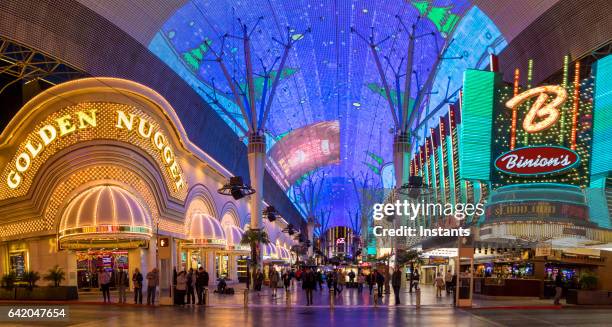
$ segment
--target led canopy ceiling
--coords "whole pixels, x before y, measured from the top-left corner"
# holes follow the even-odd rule
[[[181,7],[169,18],[149,44],[149,49],[170,66],[206,100],[238,135],[243,138],[246,125],[226,77],[228,73],[239,89],[245,89],[246,75],[241,26],[246,25],[253,29],[250,38],[256,100],[269,94],[272,82],[278,76],[280,80],[266,124],[269,155],[272,161],[267,168],[278,178],[290,194],[293,184],[306,174],[315,170],[323,170],[326,181],[321,192],[326,199],[318,204],[332,211],[329,227],[341,225],[349,226],[349,212],[357,209],[354,178],[368,176],[367,185],[381,187],[393,182],[392,163],[393,120],[389,108],[389,102],[397,104],[407,99],[411,107],[420,93],[426,94],[416,112],[445,101],[441,94],[455,95],[464,68],[477,68],[489,52],[499,52],[503,38],[488,17],[467,0],[413,1],[361,1],[339,0],[334,2],[305,0],[289,1],[273,0],[262,2],[191,0]],[[281,71],[274,70],[285,49],[281,43],[288,36],[295,41]],[[376,62],[380,64],[389,81],[390,101],[387,97]],[[410,35],[415,36],[411,69],[406,69]],[[461,30],[461,43],[473,36],[476,40],[466,45],[452,41],[456,30]],[[446,86],[446,90],[423,92],[427,80],[431,84]],[[453,50],[447,57],[454,57],[459,69],[453,70],[453,60],[441,60],[447,48]],[[223,70],[215,59],[221,53],[227,69]],[[469,20],[464,24],[461,19],[469,12]],[[471,53],[463,55],[464,47],[470,47]],[[428,99],[431,94],[436,94],[433,105]],[[487,35],[478,35],[479,28]],[[410,76],[410,83],[405,83],[406,76]],[[424,113],[417,122],[427,118]],[[436,74],[440,66],[442,75]]]

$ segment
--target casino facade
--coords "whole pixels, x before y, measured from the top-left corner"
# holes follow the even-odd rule
[[[1,159],[3,182],[0,188],[0,216],[4,217],[0,231],[2,260],[0,271],[43,271],[57,264],[67,272],[67,284],[87,288],[91,286],[93,277],[99,268],[126,269],[132,273],[136,267],[145,272],[158,265],[162,273],[162,287],[167,285],[172,269],[205,267],[212,278],[223,277],[235,282],[244,278],[249,247],[239,244],[248,221],[247,204],[216,193],[230,175],[226,169],[190,141],[174,110],[162,96],[142,84],[118,78],[83,78],[61,84],[47,89],[26,103],[13,118],[1,136]],[[286,265],[291,259],[290,248],[295,241],[280,231],[288,223],[280,218],[277,223],[270,223],[265,226],[273,241],[265,257]]]

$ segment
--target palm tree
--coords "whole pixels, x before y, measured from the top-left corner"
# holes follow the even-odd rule
[[[33,289],[36,284],[36,283],[40,278],[40,276],[38,272],[34,271],[25,271],[23,275],[23,280],[27,282],[28,283],[28,287],[30,290]]]
[[[251,252],[251,258],[250,262],[251,270],[251,285],[254,285],[254,272],[259,268],[258,255],[258,244],[269,244],[270,242],[268,235],[265,230],[255,229],[250,229],[245,231],[240,242],[241,245],[249,245]]]
[[[43,278],[44,280],[51,281],[53,282],[55,287],[59,287],[61,282],[66,279],[65,278],[65,273],[62,268],[61,268],[57,265],[54,266],[54,267],[48,270],[48,274],[46,274]]]

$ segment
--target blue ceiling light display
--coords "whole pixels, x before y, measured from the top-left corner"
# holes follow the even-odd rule
[[[327,227],[351,226],[351,217],[357,205],[358,197],[355,185],[380,187],[392,185],[392,147],[394,127],[385,90],[373,52],[366,41],[370,38],[378,42],[374,49],[389,83],[390,99],[396,107],[408,98],[410,110],[418,110],[421,122],[439,104],[449,100],[461,84],[461,74],[465,68],[479,67],[489,52],[497,53],[506,45],[499,31],[485,14],[466,0],[416,1],[353,1],[347,0],[325,1],[299,0],[293,1],[271,0],[254,3],[234,0],[192,0],[174,13],[149,44],[149,49],[164,61],[186,81],[213,107],[239,137],[243,137],[247,128],[225,77],[212,52],[223,52],[228,72],[238,86],[246,84],[242,40],[234,36],[241,34],[239,21],[254,27],[251,36],[252,54],[255,70],[255,97],[264,97],[271,92],[272,81],[278,76],[280,80],[271,107],[267,120],[268,150],[293,131],[310,126],[319,126],[323,122],[335,122],[339,127],[338,144],[325,144],[332,149],[338,148],[339,160],[323,161],[306,174],[310,183],[315,178],[320,178],[317,206],[309,211],[329,213]],[[278,40],[285,40],[288,34],[294,42],[281,71],[277,71],[285,46]],[[301,201],[295,195],[304,178],[300,178],[287,187],[287,193],[294,201]],[[410,32],[415,35],[411,69],[406,69]],[[412,108],[420,92],[427,95],[418,108]],[[410,90],[404,90],[406,74],[410,79]],[[308,160],[308,151],[303,151],[299,160]],[[311,145],[319,141],[308,139],[303,143]],[[424,91],[428,79],[432,87]],[[296,142],[283,142],[294,146]]]

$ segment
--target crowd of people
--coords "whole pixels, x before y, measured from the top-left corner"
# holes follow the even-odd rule
[[[384,288],[388,278],[394,294],[394,301],[395,305],[400,305],[400,291],[402,283],[402,273],[400,268],[396,267],[390,275],[375,269],[367,272],[360,269],[356,271],[337,268],[326,271],[318,267],[286,268],[278,270],[274,267],[269,267],[266,277],[261,269],[257,269],[252,275],[248,274],[247,287],[259,295],[266,280],[271,291],[271,295],[274,299],[279,296],[278,289],[283,289],[287,294],[300,283],[306,297],[306,305],[313,305],[313,291],[322,291],[325,284],[332,296],[339,296],[347,288],[355,288],[358,294],[362,294],[367,285],[370,295],[376,294],[375,299],[379,299],[385,295]],[[110,288],[112,283],[118,291],[118,303],[127,303],[127,291],[130,287],[130,281],[134,290],[134,304],[143,304],[143,289],[146,283],[147,305],[154,305],[157,289],[159,285],[159,274],[158,269],[154,268],[144,276],[136,267],[130,279],[127,272],[122,267],[115,271],[100,269],[97,276],[105,303],[111,303]],[[205,305],[205,296],[209,283],[209,274],[202,266],[196,270],[192,268],[188,270],[174,271],[173,277],[174,305]],[[442,289],[449,295],[456,283],[456,278],[450,271],[443,276],[438,272],[434,283],[437,298],[442,296]],[[409,293],[419,289],[420,276],[417,269],[414,273],[405,275],[409,286]],[[233,294],[233,289],[228,288],[225,278],[219,278],[215,292],[221,294]]]
[[[127,272],[121,266],[117,271],[101,268],[98,270],[97,277],[98,283],[103,296],[104,303],[112,303],[110,292],[111,284],[114,284],[118,292],[118,303],[127,303],[127,291],[130,285],[130,280]],[[147,290],[147,305],[154,305],[155,303],[156,292],[159,285],[159,273],[157,268],[154,268],[146,274]],[[135,269],[131,279],[134,291],[134,304],[142,304],[143,290],[145,277],[144,277],[137,267]]]

